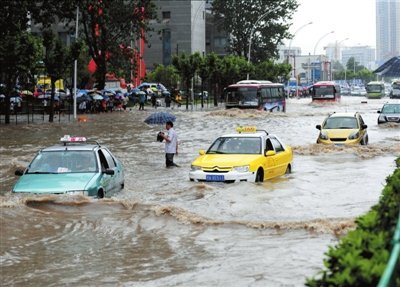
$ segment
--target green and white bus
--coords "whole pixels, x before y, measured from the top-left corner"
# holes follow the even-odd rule
[[[366,86],[367,98],[370,99],[379,99],[385,96],[385,86],[383,82],[375,81],[370,81]]]

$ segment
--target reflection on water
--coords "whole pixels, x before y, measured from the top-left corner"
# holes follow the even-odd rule
[[[354,227],[354,219],[377,202],[386,178],[394,169],[394,160],[400,153],[399,124],[377,125],[377,111],[387,99],[377,100],[361,103],[359,98],[344,97],[340,105],[312,105],[309,99],[289,99],[286,114],[233,109],[229,110],[217,109],[186,111],[182,108],[170,111],[178,117],[175,126],[180,142],[180,154],[175,158],[180,168],[165,170],[163,144],[155,141],[157,132],[164,129],[163,125],[149,126],[142,121],[155,110],[136,111],[97,115],[89,115],[89,121],[84,123],[40,124],[1,126],[1,187],[0,191],[1,229],[0,243],[1,285],[6,286],[298,286],[304,286],[305,277],[314,275],[322,266],[322,259],[329,245],[334,245],[340,237]],[[115,197],[101,200],[84,197],[14,195],[9,193],[16,179],[14,172],[16,168],[26,166],[38,149],[54,143],[65,134],[86,136],[108,146],[122,161],[126,170],[125,189]],[[254,125],[277,135],[286,143],[293,147],[295,153],[293,173],[261,184],[248,183],[222,184],[189,182],[188,175],[191,161],[220,134],[232,132],[239,125]],[[349,147],[323,146],[315,144],[318,131],[314,128],[332,111],[360,111],[368,126],[370,145]]]

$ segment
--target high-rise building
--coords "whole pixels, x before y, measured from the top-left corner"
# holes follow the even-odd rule
[[[191,54],[197,52],[203,55],[206,51],[206,4],[206,0],[189,0],[185,1],[177,0],[156,0],[155,4],[158,10],[158,16],[160,22],[155,21],[151,24],[155,31],[147,34],[148,46],[145,47],[144,56],[147,70],[151,70],[155,64],[160,64],[167,65],[171,64],[173,55],[182,53]]]
[[[371,70],[376,68],[375,65],[375,50],[373,47],[367,46],[353,46],[351,47],[346,47],[346,48],[342,50],[342,56],[341,63],[345,66],[349,60],[350,58],[354,58],[356,63],[358,63],[358,65],[362,65],[367,68]]]
[[[379,64],[381,64],[392,57],[400,55],[400,0],[376,0],[376,38],[377,60]]]

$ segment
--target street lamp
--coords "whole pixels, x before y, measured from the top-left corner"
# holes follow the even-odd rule
[[[317,41],[315,46],[314,47],[314,54],[313,54],[315,58],[316,53],[316,49],[321,40],[330,34],[334,33],[334,31],[330,31],[332,32],[329,32],[325,34]],[[315,69],[313,69],[312,77],[312,81],[314,84],[315,73]]]
[[[75,59],[74,62],[74,80],[73,99],[73,118],[76,119],[77,117],[77,59]],[[76,15],[76,21],[75,26],[76,24],[75,31],[75,41],[78,41],[78,30],[79,12],[79,6],[77,6]]]
[[[248,64],[250,64],[251,46],[252,37],[254,32],[254,30],[259,21],[261,21],[261,20],[272,12],[274,12],[280,7],[275,7],[275,8],[268,11],[260,16],[254,24],[251,30],[249,38],[249,42],[248,59]],[[249,80],[249,73],[247,73],[247,80]]]
[[[294,32],[293,36],[290,41],[289,43],[288,58],[288,63],[289,65],[291,50],[291,45],[294,38],[299,31],[303,28],[307,26],[312,24],[314,22],[310,22],[303,25]],[[298,80],[296,74],[296,63],[294,58],[293,65],[293,77],[297,78],[296,79],[296,97],[298,97]],[[295,55],[294,56],[295,58]]]
[[[298,32],[303,28],[309,25],[313,24],[313,22],[308,22],[310,23],[307,23],[303,25],[294,32],[293,36],[290,41],[289,43],[288,56],[288,65],[289,63],[289,62],[291,54],[291,48],[292,42]],[[295,69],[294,67],[294,71],[295,73]]]

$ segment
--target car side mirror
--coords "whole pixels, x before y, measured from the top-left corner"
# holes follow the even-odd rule
[[[362,129],[367,129],[367,125],[365,124],[363,124],[362,127]]]
[[[112,169],[108,168],[104,171],[105,174],[110,175],[114,175],[115,173],[116,172]]]
[[[269,150],[265,152],[265,156],[268,156],[266,157],[276,155],[276,151],[274,150]]]
[[[316,129],[321,130],[321,125],[316,125]]]
[[[201,149],[199,152],[199,155],[205,155],[206,151],[205,153],[205,150]]]
[[[15,172],[15,175],[18,176],[22,176],[24,172],[25,171],[21,169],[17,169]]]
[[[378,109],[377,113],[381,113],[380,109],[379,111]]]

